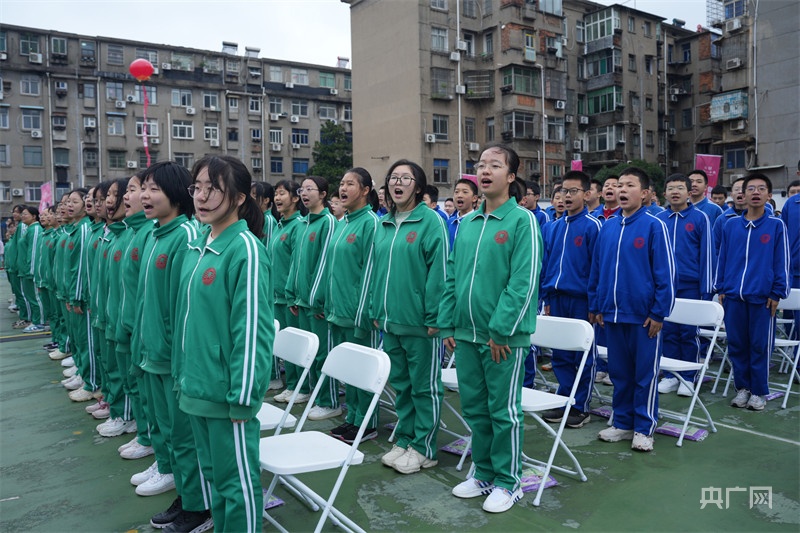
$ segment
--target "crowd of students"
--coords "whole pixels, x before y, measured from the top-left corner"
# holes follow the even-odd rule
[[[442,398],[442,346],[456,357],[463,414],[473,433],[474,476],[453,488],[454,497],[485,497],[483,510],[502,513],[519,501],[523,439],[522,386],[532,386],[535,367],[530,339],[539,313],[587,320],[596,325],[597,343],[608,347],[607,369],[592,353],[582,375],[577,375],[580,354],[555,351],[551,360],[561,394],[579,380],[575,407],[545,412],[544,419],[578,429],[588,423],[592,382],[613,383],[614,425],[599,432],[603,441],[632,440],[633,450],[652,451],[659,393],[693,394],[672,375],[659,380],[659,355],[696,362],[701,355],[696,331],[663,324],[677,298],[711,299],[716,293],[725,307],[729,349],[737,391],[732,406],[764,410],[777,302],[800,284],[800,193],[788,199],[780,220],[764,207],[773,189],[768,177],[753,173],[733,184],[733,206],[725,212],[705,199],[706,175],[700,170],[666,179],[666,210],[654,204],[649,175],[633,166],[601,183],[576,170],[564,175],[549,215],[538,206],[539,185],[518,178],[519,158],[511,148],[500,145],[485,149],[475,167],[477,179],[459,179],[447,213],[438,209],[438,192],[417,163],[401,159],[390,166],[379,191],[365,168],[347,170],[335,192],[322,177],[254,184],[244,164],[232,157],[205,156],[189,171],[174,162],[159,162],[135,175],[72,191],[42,214],[32,206],[17,206],[6,252],[7,269],[25,333],[51,330],[50,359],[61,360],[70,400],[90,402],[85,411],[102,422],[96,430],[105,437],[136,434],[118,450],[125,460],[155,455],[153,466],[131,478],[137,494],[147,496],[175,489],[178,497],[168,509],[150,518],[152,526],[170,531],[259,531],[263,505],[259,477],[257,412],[269,389],[279,391],[273,401],[286,403],[299,386],[296,403],[307,403],[330,347],[346,341],[382,348],[391,358],[390,384],[396,395],[396,441],[381,463],[405,475],[438,465],[437,442]],[[300,369],[272,358],[274,321],[316,333],[321,342],[307,382],[299,383]],[[365,425],[364,440],[377,437],[377,413],[365,420],[370,396],[349,386],[346,390],[347,414],[330,433],[349,443]],[[338,383],[328,379],[308,415],[313,421],[342,417]]]

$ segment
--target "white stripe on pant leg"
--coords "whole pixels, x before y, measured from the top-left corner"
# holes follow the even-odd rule
[[[647,409],[647,414],[651,421],[648,434],[646,435],[653,435],[658,423],[658,413],[656,412],[655,405],[658,393],[657,390],[657,379],[660,361],[659,356],[661,352],[661,345],[662,335],[659,330],[656,339],[655,356],[653,366],[653,375],[648,392]],[[636,408],[634,400],[634,430],[635,428],[635,410]]]
[[[34,285],[34,293],[36,300],[36,304],[39,309],[39,313],[40,319],[39,324],[44,325],[46,321],[45,313],[43,304],[39,295],[39,289]]]
[[[87,348],[90,370],[89,383],[91,386],[93,391],[98,389],[96,377],[96,363],[93,343],[92,340],[92,335],[91,326],[90,313],[87,309],[81,316],[85,319],[87,332]]]
[[[239,423],[232,423],[233,429],[236,461],[246,514],[247,531],[255,531],[255,515],[256,517],[255,503],[249,476],[249,465],[247,455],[245,435],[245,422]]]
[[[507,409],[512,426],[511,431],[511,467],[513,471],[509,472],[510,476],[514,479],[514,491],[519,486],[520,482],[515,465],[519,463],[521,459],[520,428],[520,424],[518,419],[517,402],[517,396],[520,392],[516,385],[519,379],[521,370],[525,366],[521,362],[524,350],[522,347],[515,350],[515,367],[509,383],[509,389]]]
[[[439,361],[439,346],[440,340],[437,336],[428,340],[431,344],[431,352],[429,380],[429,387],[432,404],[432,425],[424,440],[425,450],[425,456],[429,458],[433,457],[435,452],[434,447],[436,443],[432,443],[432,441],[439,423],[440,413],[439,411],[440,407],[438,399],[438,373],[441,369],[441,365]]]
[[[210,509],[211,503],[210,493],[211,491],[210,485],[205,479],[202,471],[202,467],[198,456],[197,464],[200,480],[200,484],[203,502],[206,509]]]

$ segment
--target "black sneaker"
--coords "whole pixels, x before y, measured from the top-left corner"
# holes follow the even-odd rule
[[[564,408],[556,408],[547,410],[542,413],[541,418],[546,421],[550,423],[558,423],[562,420],[564,412]]]
[[[167,533],[201,533],[213,528],[213,520],[209,510],[201,511],[187,511],[183,510],[173,523],[163,530]]]
[[[355,440],[360,427],[352,425],[351,429],[340,437],[345,443],[352,444]],[[366,428],[360,442],[375,439],[377,436],[377,428]]]
[[[572,408],[567,418],[566,426],[570,428],[581,428],[586,424],[591,421],[591,417],[589,413],[584,413]]]
[[[336,438],[340,438],[352,428],[357,426],[345,422],[339,426],[331,430],[330,429],[330,434]]]
[[[161,529],[166,527],[173,523],[178,516],[182,511],[182,500],[179,495],[173,502],[167,510],[156,514],[150,519],[151,526],[157,529]]]

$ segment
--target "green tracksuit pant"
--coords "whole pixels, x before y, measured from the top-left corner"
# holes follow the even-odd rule
[[[137,421],[137,439],[140,445],[146,446],[150,446],[149,427],[149,422],[145,411],[142,405],[141,396],[139,388],[139,379],[130,373],[131,359],[131,351],[130,344],[126,342],[118,342],[116,345],[115,358],[117,371],[121,374],[122,386],[122,390],[129,408],[130,414],[128,415]],[[124,419],[130,419],[123,416]]]
[[[521,405],[521,392],[524,375],[524,360],[529,348],[513,348],[508,358],[497,363],[492,360],[489,346],[476,344],[457,339],[455,353],[460,395],[463,415],[472,430],[472,459],[475,466],[474,478],[514,491],[519,487],[522,468],[521,459],[524,426]]]
[[[363,423],[366,412],[372,400],[373,394],[349,385],[346,385],[345,399],[347,406],[346,422],[361,427]],[[377,348],[379,333],[376,331],[371,331],[369,335],[365,337],[356,337],[354,328],[346,328],[330,323],[331,348],[344,342],[349,342],[372,348]],[[367,424],[367,428],[378,428],[379,409],[376,408]]]
[[[151,394],[148,400],[153,402],[151,413],[155,415],[155,422],[160,432],[159,446],[154,442],[158,439],[153,438],[154,449],[161,448],[161,454],[156,453],[160,473],[173,472],[177,494],[182,497],[183,510],[200,511],[209,509],[211,503],[208,499],[208,493],[198,461],[200,445],[196,446],[190,416],[179,409],[174,380],[170,374],[156,374],[145,372]],[[166,449],[166,462],[170,465],[162,471],[162,456]]]
[[[45,323],[43,304],[38,289],[35,285],[32,277],[20,277],[20,287],[26,302],[27,310],[29,314],[28,320],[33,324],[40,325]]]
[[[58,308],[59,304],[53,291],[43,287],[39,287],[39,294],[42,301],[45,314],[44,318],[45,322],[49,324],[50,328],[52,342],[56,343],[60,346],[62,342],[62,337],[64,336],[63,325]]]
[[[104,335],[106,341],[102,359],[108,381],[104,383],[103,387],[110,399],[105,400],[109,403],[110,415],[113,418],[121,418],[128,421],[134,417],[130,400],[124,389],[124,369],[119,367],[119,358],[117,357],[118,343],[110,340]]]
[[[396,394],[396,402],[395,406],[398,419],[396,430],[397,445],[405,449],[410,445],[421,454],[431,459],[437,459],[437,440],[443,395],[439,349],[441,342],[440,337],[431,337],[397,336],[387,332],[383,332],[384,350],[389,356],[391,363],[389,382]]]
[[[298,318],[289,311],[289,305],[277,304],[274,305],[274,316],[279,322],[281,330],[287,327],[299,327],[299,323]],[[287,390],[295,390],[303,369],[298,366],[288,362],[284,362],[286,386]],[[310,389],[307,381],[300,387],[300,392],[305,394],[309,393]]]
[[[78,369],[78,373],[85,382],[84,389],[94,392],[100,388],[101,380],[100,370],[97,365],[97,361],[95,357],[94,350],[90,351],[91,326],[90,324],[91,318],[89,313],[85,308],[79,313],[73,309],[67,312],[67,324],[73,356],[75,362]]]
[[[107,349],[107,341],[103,329],[92,326],[90,330],[90,335],[89,339],[91,352],[93,353],[95,361],[97,361],[100,374],[101,386],[104,401],[110,405],[110,417],[114,418],[119,416],[113,408],[114,396],[109,391],[108,370],[106,362],[104,360]]]
[[[72,353],[72,340],[70,337],[70,313],[66,307],[67,304],[65,300],[60,299],[56,297],[57,307],[57,312],[59,315],[63,330],[63,336],[59,343],[59,350],[64,353]]]
[[[316,357],[312,364],[309,374],[309,386],[313,389],[317,384],[321,376],[321,371],[329,350],[329,341],[328,322],[323,318],[318,318],[314,316],[315,312],[308,308],[299,307],[299,328],[316,334],[319,339],[319,348]],[[329,408],[335,408],[339,406],[339,395],[338,382],[326,377],[315,401],[316,405]]]
[[[20,320],[29,320],[29,310],[26,304],[26,301],[23,295],[20,278],[15,272],[7,271],[7,276],[10,284],[12,292],[15,298],[15,303],[19,310],[19,316]]]
[[[197,447],[197,453],[205,480],[211,485],[211,511],[214,522],[214,530],[221,532],[262,532],[263,495],[260,480],[259,445],[260,432],[258,419],[254,417],[245,422],[234,423],[229,419],[221,419],[190,416],[191,423]]]

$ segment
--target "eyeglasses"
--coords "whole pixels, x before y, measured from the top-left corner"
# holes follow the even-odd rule
[[[387,178],[387,183],[391,185],[400,185],[407,186],[411,184],[411,183],[415,181],[414,177],[410,175],[390,175],[388,179]]]
[[[686,186],[685,185],[682,185],[678,186],[670,186],[666,187],[666,192],[686,192],[687,190]]]
[[[565,195],[569,195],[573,196],[576,195],[580,192],[585,192],[585,190],[579,188],[575,188],[563,189],[563,187],[561,193],[562,191]]]
[[[187,189],[190,195],[195,198],[201,195],[207,199],[213,196],[217,193],[223,192],[218,188],[213,186],[206,187],[202,187],[195,185],[190,185]]]
[[[499,163],[486,164],[482,162],[475,164],[474,168],[476,171],[481,172],[487,169],[491,169],[492,171],[496,171],[501,169],[506,166]]]
[[[304,187],[306,188],[301,187],[296,190],[296,194],[299,196],[300,194],[301,196],[304,191],[307,192],[319,191],[319,189],[318,188],[308,187]]]
[[[749,192],[754,192],[758,191],[763,193],[768,191],[768,187],[763,185],[761,186],[750,186],[746,187],[746,191]]]

